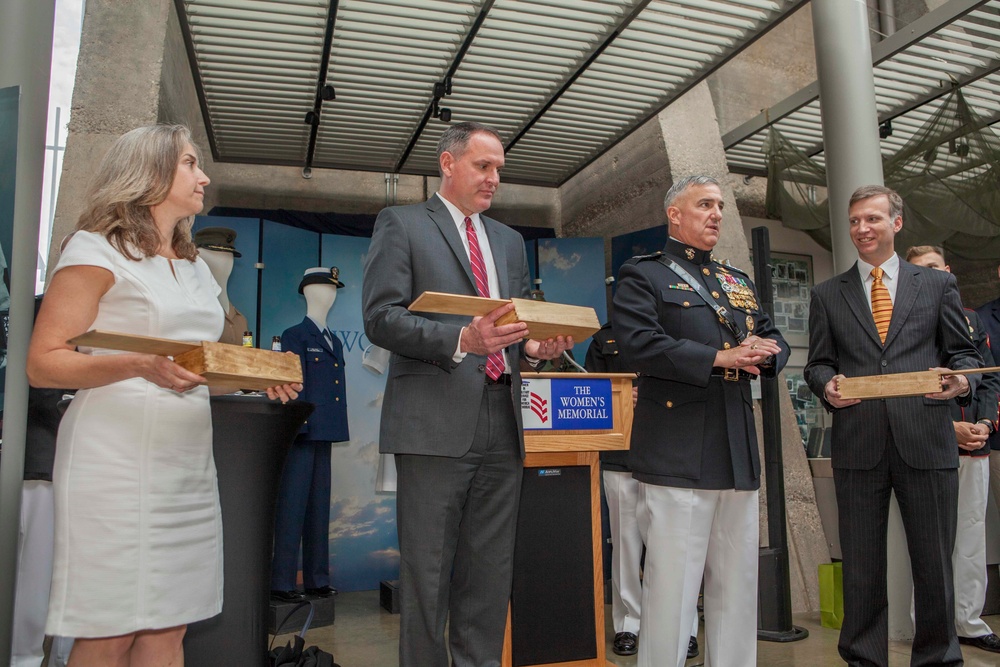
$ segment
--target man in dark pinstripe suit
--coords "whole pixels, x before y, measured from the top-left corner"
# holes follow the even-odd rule
[[[853,667],[887,666],[887,526],[890,495],[895,492],[904,525],[913,573],[916,625],[910,665],[956,666],[964,663],[955,630],[952,555],[956,533],[958,448],[947,401],[953,397],[968,406],[980,376],[943,376],[943,390],[929,395],[860,401],[843,399],[838,389],[839,378],[944,368],[961,369],[981,367],[981,359],[970,337],[954,276],[904,262],[894,253],[893,238],[902,227],[902,201],[897,193],[881,186],[863,186],[852,194],[849,212],[850,234],[860,260],[850,269],[813,289],[810,311],[810,351],[804,374],[811,389],[833,414],[832,453],[844,571],[844,619],[839,644],[840,655]],[[888,330],[878,331],[871,298],[873,283],[878,294],[883,284],[892,302]]]

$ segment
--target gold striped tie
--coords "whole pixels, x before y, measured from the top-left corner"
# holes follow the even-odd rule
[[[871,290],[871,296],[872,310],[875,324],[882,342],[885,342],[892,314],[892,301],[888,290],[882,280],[884,272],[882,268],[874,267],[871,272],[873,279]]]

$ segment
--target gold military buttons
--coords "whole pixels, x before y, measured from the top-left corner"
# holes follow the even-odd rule
[[[683,304],[684,307],[690,307],[690,302],[686,301],[684,301]]]
[[[714,291],[712,293],[713,298],[717,299],[720,298],[720,294],[718,292]]]
[[[668,400],[666,403],[666,407],[668,408],[672,408],[673,406],[673,402]]]
[[[729,350],[731,347],[730,343],[726,342],[724,344],[724,349]]]
[[[339,402],[340,398],[339,397],[335,397],[335,401]]]
[[[707,276],[710,275],[710,270],[707,268],[703,268],[702,270],[703,274]]]

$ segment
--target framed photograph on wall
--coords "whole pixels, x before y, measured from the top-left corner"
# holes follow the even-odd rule
[[[808,316],[810,292],[814,284],[812,260],[812,256],[777,252],[771,252],[772,279],[775,305],[775,323],[791,347],[808,347]]]

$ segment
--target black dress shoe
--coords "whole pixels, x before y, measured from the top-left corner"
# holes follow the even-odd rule
[[[699,647],[698,642],[696,637],[692,636],[689,640],[688,648],[687,653],[687,658],[690,659],[699,656]]]
[[[276,601],[287,602],[295,602],[303,600],[303,595],[296,590],[270,590],[270,597]]]
[[[338,594],[337,590],[327,584],[326,586],[316,588],[306,588],[304,592],[308,595],[322,598],[326,598],[334,596]]]
[[[987,635],[973,638],[958,637],[960,643],[969,645],[991,652],[1000,653],[1000,638],[995,632]]]
[[[630,632],[620,632],[615,635],[613,643],[613,652],[618,655],[625,656],[636,654],[638,649],[638,639],[636,635]]]

